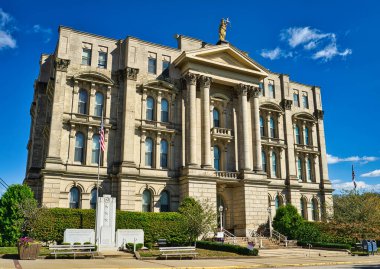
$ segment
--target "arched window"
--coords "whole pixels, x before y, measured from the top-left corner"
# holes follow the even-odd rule
[[[79,92],[78,109],[78,113],[81,114],[87,114],[87,110],[88,96],[87,91],[83,89],[80,89]]]
[[[264,125],[264,120],[262,116],[260,116],[260,133],[262,138],[265,134]]]
[[[77,187],[73,187],[70,189],[70,193],[69,206],[71,208],[79,208],[80,204],[80,192],[78,188]]]
[[[164,122],[168,122],[169,120],[169,104],[167,100],[166,99],[162,99],[161,102],[161,121]]]
[[[309,136],[309,128],[307,127],[306,126],[304,130],[305,134],[304,133],[305,137],[305,144],[308,145],[309,145],[310,141]]]
[[[99,92],[96,92],[95,97],[95,108],[94,115],[100,117],[102,116],[103,108],[103,103],[104,101],[103,94]]]
[[[216,171],[220,171],[220,150],[218,146],[214,146],[214,167]]]
[[[298,157],[297,160],[297,176],[299,181],[302,181],[303,177],[303,174],[302,161],[300,157]]]
[[[84,161],[84,136],[81,132],[77,132],[75,136],[75,152],[74,161],[77,162],[83,163]]]
[[[264,172],[267,173],[267,162],[266,155],[265,151],[262,151],[262,167]]]
[[[270,137],[273,138],[274,138],[276,133],[275,128],[275,122],[273,118],[274,117],[270,117]]]
[[[151,212],[151,208],[152,200],[151,192],[147,189],[145,190],[144,191],[142,197],[142,211],[145,212]]]
[[[312,180],[312,170],[311,161],[309,157],[306,162],[307,179],[308,182],[311,182]]]
[[[311,209],[312,211],[312,220],[315,221],[319,221],[319,216],[318,203],[317,199],[313,198],[312,201]]]
[[[295,140],[296,144],[300,144],[301,143],[300,138],[300,130],[298,125],[295,125]]]
[[[219,112],[218,110],[214,108],[213,111],[213,120],[214,126],[212,126],[217,128],[220,127],[220,117]]]
[[[308,219],[307,214],[307,202],[305,198],[301,198],[300,200],[301,216],[306,220]]]
[[[97,197],[97,190],[98,189],[94,188],[91,190],[90,197],[90,208],[92,209],[96,209]]]
[[[165,190],[166,191],[162,191],[160,197],[160,212],[169,212],[170,210],[170,196],[169,192]]]
[[[281,198],[278,194],[275,199],[275,205],[276,211],[281,205],[282,207],[283,203],[282,196]]]
[[[94,164],[99,164],[100,142],[100,136],[98,134],[94,134],[92,138],[92,156],[91,163]]]
[[[277,174],[277,154],[274,152],[272,152],[271,161],[271,177],[274,178],[278,177]]]
[[[153,140],[151,138],[147,138],[145,142],[145,166],[152,167],[153,165]]]
[[[154,119],[154,109],[155,103],[153,98],[152,97],[148,97],[146,101],[146,120],[149,120],[153,121]]]
[[[160,143],[160,160],[161,168],[167,168],[168,166],[168,142],[164,139],[162,139]]]

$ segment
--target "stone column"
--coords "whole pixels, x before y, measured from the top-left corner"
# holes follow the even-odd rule
[[[302,121],[302,129],[300,130],[301,132],[301,143],[302,145],[306,145],[305,132],[306,122],[304,121]],[[309,137],[310,139],[310,136]]]
[[[88,127],[87,138],[86,151],[86,155],[84,157],[86,165],[91,165],[92,163],[92,138],[94,134],[93,127],[91,126]]]
[[[313,122],[311,126],[311,144],[313,147],[317,147],[318,146],[317,133],[316,128],[316,124]]]
[[[278,125],[277,130],[277,136],[280,140],[284,140],[284,134],[283,127],[282,118],[282,114],[280,113],[278,113],[277,121]]]
[[[155,116],[156,121],[161,122],[161,108],[162,92],[160,91],[158,91],[157,99],[156,112],[155,110],[156,114],[156,118]]]
[[[238,171],[239,169],[239,159],[238,142],[238,135],[240,135],[238,131],[236,105],[236,99],[234,99],[233,112],[233,119],[234,137],[234,147],[235,165],[235,170]]]
[[[108,124],[109,122],[109,118],[111,118],[110,112],[111,110],[111,86],[108,86],[106,92],[106,100],[104,106],[105,104],[105,109],[102,110],[105,112],[102,112],[106,114],[102,116],[104,117],[106,123]]]
[[[169,144],[170,145],[169,149],[169,156],[168,169],[170,170],[174,170],[176,169],[175,162],[176,158],[175,160],[175,134],[172,134],[171,137]]]
[[[313,221],[312,216],[312,205],[311,207],[312,203],[312,198],[311,200],[307,202],[307,209],[304,210],[307,210],[307,220],[309,221]]]
[[[287,169],[287,179],[290,180],[297,180],[295,153],[294,147],[295,139],[294,134],[294,130],[292,118],[292,113],[291,109],[292,105],[292,101],[290,100],[285,99],[284,101],[283,99],[283,104],[285,111],[284,119],[285,123],[285,138],[287,146],[286,152],[287,158],[287,163],[286,161]]]
[[[208,168],[212,168],[211,161],[211,146],[210,123],[210,87],[212,80],[210,77],[204,76],[200,76],[200,85],[202,104],[202,146],[203,150],[202,167]]]
[[[280,177],[281,179],[285,179],[286,177],[286,167],[285,150],[282,148],[280,148],[280,152],[279,156],[280,160],[280,169],[281,173]]]
[[[272,166],[272,161],[273,147],[269,147],[268,152],[268,156],[267,160],[268,160],[267,164],[269,173],[268,172],[270,178],[276,178],[276,175],[273,175]]]
[[[65,59],[56,58],[54,64],[56,70],[55,75],[55,79],[52,86],[54,90],[54,93],[52,105],[50,133],[49,139],[48,152],[46,160],[46,169],[52,168],[53,169],[62,169],[61,147],[62,127],[62,121],[64,109],[64,95],[67,82],[67,71],[70,61]]]
[[[160,157],[160,146],[161,138],[161,134],[162,133],[158,132],[156,138],[156,146],[154,150],[155,154],[155,162],[154,166],[156,169],[160,169],[161,168]]]
[[[241,128],[240,128],[242,132],[242,150],[241,154],[243,155],[243,160],[242,164],[241,169],[247,171],[251,171],[252,169],[252,165],[250,157],[249,148],[249,143],[248,139],[249,139],[247,123],[248,119],[247,105],[248,99],[248,91],[250,90],[250,86],[242,84],[239,84],[237,87],[238,94],[239,96],[240,116],[239,121]]]
[[[78,96],[79,90],[79,82],[76,80],[74,81],[73,96],[72,113],[78,113],[78,104],[79,94]]]
[[[94,114],[95,110],[94,112],[95,106],[95,99],[96,87],[95,83],[91,83],[91,86],[89,94],[89,102],[88,115],[94,115],[95,113]]]
[[[271,136],[270,120],[272,114],[271,111],[268,111],[266,115],[266,124],[267,132],[267,136],[269,140],[270,142],[272,137]]]
[[[196,139],[197,141],[196,132],[196,112],[197,114],[196,105],[196,93],[197,75],[190,73],[185,74],[185,79],[187,83],[188,95],[187,101],[188,109],[188,117],[189,123],[188,140],[189,142],[187,143],[189,147],[188,152],[189,150],[189,156],[187,165],[193,166],[197,166],[196,145]]]
[[[134,148],[135,136],[135,104],[136,84],[137,76],[139,69],[127,67],[120,71],[120,75],[123,81],[124,97],[123,115],[122,138],[122,167],[136,167],[135,160]]]
[[[254,166],[254,170],[257,171],[262,171],[262,158],[261,154],[262,150],[261,140],[260,127],[260,123],[259,102],[259,97],[261,89],[259,88],[254,88],[252,92],[253,102],[253,109],[254,119],[253,123],[254,127],[255,146],[254,159],[255,161]]]
[[[76,131],[75,124],[71,124],[70,126],[69,145],[69,152],[68,161],[71,165],[72,164],[74,163],[75,155],[75,145],[76,141],[75,137]]]
[[[145,145],[146,135],[146,131],[144,130],[141,131],[140,144],[140,150],[141,156],[140,167],[146,167],[145,158]]]
[[[316,183],[320,183],[320,168],[319,155],[315,155],[317,154],[313,155],[314,159],[314,163],[313,161],[314,167],[313,165],[314,169],[314,173],[315,181]]]

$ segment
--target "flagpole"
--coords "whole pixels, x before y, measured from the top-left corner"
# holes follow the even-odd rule
[[[95,245],[98,247],[99,240],[98,239],[97,227],[98,209],[99,188],[100,171],[100,167],[101,157],[102,151],[100,143],[100,137],[99,139],[99,146],[98,165],[97,177],[96,192],[96,207],[95,226]],[[103,122],[103,112],[102,110],[101,119],[101,127],[99,128],[102,128]]]

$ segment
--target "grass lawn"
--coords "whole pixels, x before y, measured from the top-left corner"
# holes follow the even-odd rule
[[[14,255],[14,254],[18,255],[18,251],[17,247],[0,247],[0,255],[7,254]],[[40,256],[45,256],[51,253],[47,247],[42,247],[40,250]]]
[[[196,251],[198,253],[197,257],[201,258],[210,257],[249,257],[247,256],[238,254],[230,252],[220,251],[209,250],[197,248]],[[153,250],[140,250],[139,253],[141,257],[159,257],[160,255],[160,251],[155,249]],[[248,256],[250,257],[252,257],[253,256]]]

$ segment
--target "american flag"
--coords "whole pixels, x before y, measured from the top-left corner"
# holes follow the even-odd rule
[[[99,132],[100,136],[100,146],[102,151],[104,152],[105,150],[104,132],[104,128],[103,119],[102,119],[100,128]]]
[[[357,187],[357,184],[355,180],[355,176],[354,167],[352,164],[352,179],[354,186],[355,191]]]

